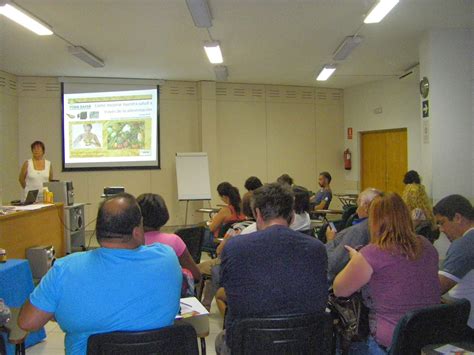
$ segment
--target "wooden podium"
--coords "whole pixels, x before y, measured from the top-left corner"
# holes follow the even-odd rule
[[[22,211],[0,216],[0,247],[6,250],[8,259],[26,259],[26,250],[31,247],[53,245],[56,253],[56,257],[61,257],[65,255],[64,234],[64,211],[62,203],[58,203],[39,209],[28,211]]]

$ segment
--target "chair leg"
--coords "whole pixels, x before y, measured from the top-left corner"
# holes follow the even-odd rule
[[[201,355],[206,355],[206,345],[205,338],[203,337],[200,338],[201,346]]]
[[[201,303],[202,299],[205,285],[205,281],[204,277],[201,277],[200,286],[198,297],[198,299]]]
[[[18,355],[26,355],[25,344],[25,342],[24,341],[19,344],[16,344],[15,349],[15,354]]]

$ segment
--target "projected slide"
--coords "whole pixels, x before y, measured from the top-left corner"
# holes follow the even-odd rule
[[[64,169],[85,168],[143,167],[158,167],[159,162],[158,151],[158,92],[156,88],[151,90],[143,90],[85,93],[65,93],[63,99],[63,109]]]

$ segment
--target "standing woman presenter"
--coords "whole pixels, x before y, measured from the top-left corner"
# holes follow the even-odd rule
[[[38,195],[37,200],[42,202],[43,196],[43,183],[45,182],[52,181],[53,177],[53,173],[51,165],[51,162],[44,158],[45,146],[43,142],[39,141],[36,141],[31,144],[32,158],[24,162],[20,172],[19,179],[20,184],[24,190],[23,200],[25,198],[29,190],[38,190]]]

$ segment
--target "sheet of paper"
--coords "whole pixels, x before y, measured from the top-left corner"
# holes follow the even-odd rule
[[[37,203],[38,204],[34,204],[23,206],[16,206],[15,209],[17,211],[28,211],[40,209],[46,207],[51,206],[51,204]]]
[[[189,297],[185,298],[181,298],[180,301],[180,310],[181,308],[180,314],[176,315],[176,319],[193,317],[196,316],[204,315],[208,315],[209,313],[206,308],[202,305],[196,297]]]
[[[474,353],[450,344],[446,344],[448,345],[445,345],[435,349],[434,350],[443,354],[447,354],[466,355],[470,355],[474,354]]]

